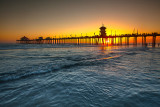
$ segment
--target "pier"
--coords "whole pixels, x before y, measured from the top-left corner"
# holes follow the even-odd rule
[[[39,37],[38,39],[34,39],[30,40],[30,39],[24,36],[20,40],[16,40],[16,43],[27,44],[71,44],[80,45],[84,44],[93,45],[107,45],[105,46],[112,45],[130,45],[130,38],[134,39],[133,40],[132,45],[137,46],[138,37],[139,38],[141,38],[141,42],[142,46],[152,45],[152,47],[154,47],[158,44],[159,47],[160,43],[156,43],[156,37],[160,36],[160,34],[156,33],[152,33],[150,34],[146,33],[140,34],[129,34],[113,35],[106,35],[106,27],[104,27],[104,25],[101,27],[100,28],[100,35],[88,36],[72,37],[68,37],[54,38],[48,37],[44,39],[43,37]],[[147,37],[152,37],[152,43],[147,43]]]

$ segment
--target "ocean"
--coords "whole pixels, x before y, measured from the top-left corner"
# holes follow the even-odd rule
[[[160,47],[154,47],[156,48],[137,46],[138,47],[130,46],[94,46],[84,45],[80,46],[74,45],[64,45],[42,44],[0,44],[0,107],[160,107]]]

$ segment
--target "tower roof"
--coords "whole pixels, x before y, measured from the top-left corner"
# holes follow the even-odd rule
[[[107,28],[103,25],[99,28],[101,29],[105,29]]]
[[[21,39],[22,41],[27,40],[29,40],[29,37],[28,39],[25,35],[24,37],[21,37]]]

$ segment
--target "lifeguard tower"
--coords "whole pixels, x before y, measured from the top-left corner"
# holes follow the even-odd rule
[[[106,33],[106,28],[103,23],[101,28],[100,26],[100,37],[106,37],[107,36]]]

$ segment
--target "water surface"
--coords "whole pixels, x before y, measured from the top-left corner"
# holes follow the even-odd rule
[[[38,106],[40,107],[45,106],[62,106],[74,107],[102,107],[106,106],[111,107],[111,106],[116,107],[152,107],[159,107],[160,105],[160,48],[134,47],[124,47],[114,46],[110,47],[92,46],[82,46],[78,47],[73,45],[69,46],[40,44],[41,45],[31,44],[26,45],[18,44],[1,44],[0,47],[0,106],[4,107],[15,106],[25,106],[23,107]]]

